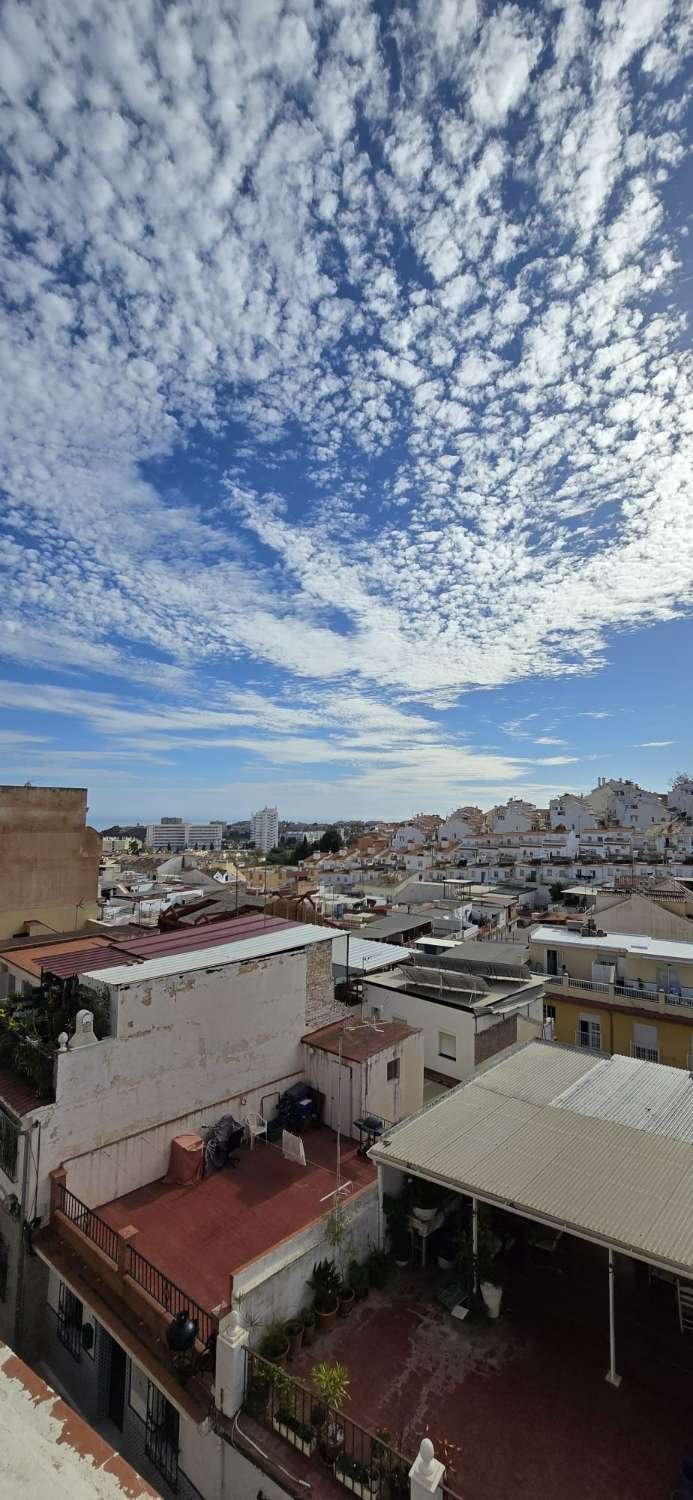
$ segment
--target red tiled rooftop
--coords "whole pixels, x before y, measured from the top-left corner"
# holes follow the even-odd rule
[[[185,1187],[158,1181],[98,1208],[101,1216],[117,1230],[131,1224],[139,1230],[136,1248],[197,1301],[210,1310],[229,1299],[229,1275],[328,1212],[332,1201],[320,1201],[335,1188],[336,1135],[324,1126],[308,1131],[303,1137],[307,1163],[306,1168],[284,1159],[280,1146],[258,1139],[253,1150],[240,1149],[238,1166],[217,1171],[200,1183]],[[342,1141],[342,1181],[351,1180],[356,1191],[374,1182],[375,1168],[358,1155],[357,1142]]]
[[[334,1023],[303,1036],[302,1041],[309,1045],[334,1054],[339,1055],[341,1040],[341,1056],[352,1061],[363,1061],[420,1032],[420,1029],[398,1021],[380,1021],[377,1029],[366,1023],[346,1020]]]

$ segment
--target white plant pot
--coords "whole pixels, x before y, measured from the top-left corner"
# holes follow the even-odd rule
[[[413,1215],[423,1223],[429,1223],[435,1216],[438,1211],[437,1207],[425,1208],[415,1206],[412,1211]]]
[[[488,1316],[491,1321],[495,1321],[499,1318],[503,1292],[503,1288],[483,1280],[480,1284],[480,1290]]]
[[[368,1500],[378,1492],[379,1482],[377,1478],[373,1476],[368,1483],[362,1483],[352,1478],[339,1470],[335,1465],[334,1470],[335,1478],[346,1488],[361,1498],[361,1500]]]
[[[309,1442],[301,1438],[290,1428],[281,1423],[276,1418],[272,1418],[272,1423],[273,1429],[300,1452],[309,1457],[314,1453],[317,1443],[317,1435]]]
[[[448,1270],[454,1269],[456,1263],[454,1259],[448,1259],[440,1255],[437,1258],[437,1262],[439,1269]]]

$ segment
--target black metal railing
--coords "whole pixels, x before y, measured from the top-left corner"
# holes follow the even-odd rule
[[[5,1173],[12,1181],[16,1180],[18,1143],[19,1130],[17,1126],[0,1106],[0,1166]]]
[[[194,1299],[140,1253],[131,1246],[129,1252],[129,1263],[128,1274],[161,1308],[173,1316],[184,1309],[198,1322],[198,1337],[203,1344],[207,1343],[218,1330],[218,1317],[204,1308]]]
[[[130,1244],[125,1268],[129,1276],[164,1310],[174,1315],[185,1308],[198,1323],[198,1332],[201,1342],[206,1344],[218,1328],[218,1318],[199,1304]],[[117,1267],[119,1238],[116,1231],[94,1211],[88,1208],[62,1184],[58,1184],[56,1205],[59,1211],[87,1237]]]
[[[57,1195],[57,1209],[84,1234],[116,1267],[118,1262],[118,1236],[116,1231],[94,1211],[88,1208],[62,1184],[58,1184]]]
[[[393,1447],[386,1431],[372,1433],[342,1412],[327,1405],[318,1393],[290,1375],[282,1368],[251,1351],[247,1351],[244,1410],[308,1457],[318,1459],[332,1469],[336,1479],[365,1500],[409,1500],[410,1489],[409,1472],[412,1462]]]

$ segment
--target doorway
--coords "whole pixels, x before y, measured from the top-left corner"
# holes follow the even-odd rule
[[[123,1430],[127,1359],[125,1352],[119,1344],[109,1336],[110,1352],[108,1370],[108,1399],[107,1406],[109,1418],[119,1430]]]
[[[558,950],[546,948],[546,974],[550,976],[558,976]]]

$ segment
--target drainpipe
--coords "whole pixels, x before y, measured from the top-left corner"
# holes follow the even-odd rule
[[[22,1182],[21,1188],[19,1224],[20,1228],[15,1306],[14,1343],[16,1351],[21,1354],[22,1350],[23,1316],[24,1312],[24,1268],[27,1251],[26,1230],[29,1219],[27,1195],[29,1168],[31,1156],[30,1142],[32,1133],[39,1122],[34,1121],[32,1126],[21,1132],[23,1145]]]

